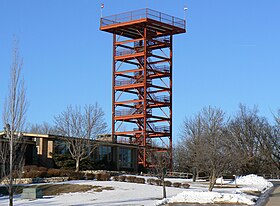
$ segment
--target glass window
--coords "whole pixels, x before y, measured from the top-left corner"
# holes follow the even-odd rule
[[[99,146],[98,149],[98,160],[104,160],[111,161],[111,147],[109,146]]]
[[[68,149],[66,145],[67,143],[65,141],[61,140],[55,140],[54,143],[55,147],[54,145],[55,150],[55,154],[64,154],[68,153]]]
[[[127,148],[120,148],[119,153],[119,157],[120,167],[128,168],[132,168],[132,153],[131,149]]]

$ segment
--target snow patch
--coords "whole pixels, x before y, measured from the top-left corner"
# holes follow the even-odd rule
[[[209,203],[231,203],[246,204],[251,205],[255,204],[257,197],[243,194],[232,194],[215,192],[195,191],[185,191],[173,197],[164,199],[158,202],[157,205],[160,205],[170,203],[198,203],[202,204]]]
[[[236,180],[238,185],[248,186],[250,187],[245,187],[241,189],[241,191],[248,190],[255,191],[259,191],[263,193],[264,192],[273,186],[274,185],[270,182],[266,180],[262,177],[252,174],[251,175],[243,176],[237,178],[237,180]]]

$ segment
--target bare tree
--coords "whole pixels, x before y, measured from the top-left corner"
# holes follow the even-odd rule
[[[170,163],[171,165],[170,159],[170,155],[167,151],[165,152],[163,151],[159,153],[160,152],[155,152],[151,151],[152,167],[152,173],[154,173],[153,175],[157,176],[161,181],[161,183],[163,190],[163,198],[166,198],[166,190],[165,179],[168,168],[170,168]]]
[[[239,109],[236,116],[230,121],[228,129],[231,140],[232,149],[234,149],[236,154],[238,154],[238,161],[235,162],[236,173],[243,174],[248,174],[252,173],[256,174],[268,172],[271,168],[272,164],[269,153],[270,153],[270,142],[268,141],[269,137],[272,137],[272,129],[265,117],[260,117],[258,114],[258,110],[255,106],[252,110],[244,105],[240,104]]]
[[[202,148],[203,140],[203,132],[202,117],[200,113],[199,113],[193,118],[185,119],[183,127],[183,131],[181,133],[181,138],[179,142],[178,151],[178,156],[181,160],[181,165],[185,168],[189,168],[193,173],[193,181],[196,181],[197,175],[201,170],[202,172],[204,167],[203,160],[200,158],[204,156],[198,155],[203,153],[205,148],[203,146]]]
[[[25,123],[25,117],[28,105],[26,98],[26,89],[24,84],[24,80],[22,76],[23,61],[20,57],[18,48],[16,42],[13,55],[13,60],[12,65],[10,71],[10,80],[8,94],[7,99],[6,97],[3,113],[3,121],[5,125],[6,137],[6,142],[4,139],[2,142],[2,148],[0,156],[3,164],[2,169],[3,174],[6,178],[8,174],[9,176],[6,186],[7,186],[9,193],[9,204],[13,206],[13,186],[14,181],[13,172],[18,171],[22,168],[24,161],[24,154],[26,146],[20,134]],[[9,167],[5,166],[8,163],[7,156],[9,156]],[[9,147],[5,146],[5,144],[9,144]]]
[[[29,125],[27,129],[25,130],[31,133],[42,134],[55,134],[53,135],[57,134],[57,130],[56,132],[55,127],[46,122],[41,123],[43,124],[33,124]]]
[[[276,115],[274,115],[275,125],[269,127],[269,126],[262,130],[263,135],[260,135],[259,141],[261,146],[264,151],[267,151],[269,159],[273,162],[273,166],[276,168],[271,168],[271,173],[276,172],[274,173],[279,173],[280,169],[280,109]]]
[[[198,171],[202,171],[209,174],[209,191],[213,191],[212,190],[215,184],[217,178],[227,169],[230,157],[231,159],[230,150],[230,146],[228,143],[228,138],[226,135],[225,129],[227,124],[227,121],[225,117],[225,113],[220,109],[211,107],[204,108],[192,119],[188,119],[185,121],[184,130],[182,134],[182,141],[185,142],[185,145],[190,163],[193,168],[197,168]]]
[[[83,160],[89,157],[93,152],[96,146],[93,141],[97,136],[99,134],[103,134],[106,130],[107,126],[104,120],[104,113],[100,106],[96,103],[97,104],[84,106],[83,110],[77,106],[76,107],[68,106],[66,110],[59,115],[55,116],[55,120],[56,130],[59,134],[63,136],[63,140],[67,143],[67,147],[72,157],[76,163],[76,171],[79,171],[80,163]]]

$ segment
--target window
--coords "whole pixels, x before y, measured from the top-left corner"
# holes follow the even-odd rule
[[[99,146],[98,149],[98,160],[102,161],[101,160],[111,161],[111,150],[112,150],[110,146]]]
[[[119,153],[119,157],[120,167],[127,168],[132,168],[132,150],[128,148],[120,148]]]
[[[58,139],[54,141],[55,149],[55,154],[66,154],[68,153],[68,149],[66,145],[67,144],[65,141],[61,140],[58,140]]]

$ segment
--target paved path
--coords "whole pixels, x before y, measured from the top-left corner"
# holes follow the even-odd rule
[[[275,189],[269,196],[269,199],[266,205],[267,206],[280,206],[280,182],[276,182],[278,183],[274,183]]]

